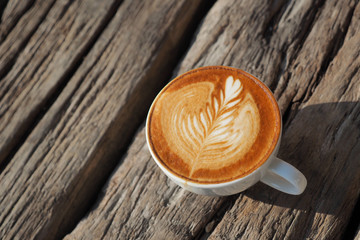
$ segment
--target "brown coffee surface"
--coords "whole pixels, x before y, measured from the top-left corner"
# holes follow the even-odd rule
[[[217,183],[230,181],[247,175],[252,172],[265,162],[275,147],[279,137],[281,128],[281,120],[279,110],[275,100],[268,88],[253,76],[238,69],[221,66],[217,67],[206,67],[193,70],[174,79],[162,90],[155,100],[149,112],[147,127],[148,141],[152,152],[161,164],[174,174],[188,181],[203,183]]]

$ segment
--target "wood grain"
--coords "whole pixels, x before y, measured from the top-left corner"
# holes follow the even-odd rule
[[[11,0],[7,3],[1,19],[0,30],[0,78],[6,75],[11,69],[17,57],[26,45],[31,37],[49,12],[55,1],[33,1]],[[0,89],[4,90],[4,86]]]
[[[116,4],[112,1],[100,2],[91,0],[87,1],[70,1],[62,0],[53,5],[45,19],[39,24],[49,5],[42,0],[40,5],[47,5],[41,9],[35,8],[25,14],[1,46],[0,51],[1,63],[5,64],[4,68],[8,69],[8,64],[12,64],[9,71],[0,82],[0,163],[6,158],[16,145],[21,142],[25,133],[34,123],[38,115],[57,93],[56,92],[68,79],[68,75],[77,65],[103,27]],[[27,16],[33,14],[38,17]],[[24,42],[26,46],[22,49]],[[19,33],[22,37],[18,38]],[[35,29],[38,29],[32,34]]]
[[[281,147],[280,156],[301,170],[308,177],[309,186],[302,196],[289,196],[260,184],[241,194],[225,198],[215,198],[195,195],[177,187],[155,166],[146,147],[142,128],[129,150],[109,181],[97,204],[66,239],[86,239],[91,237],[109,239],[191,239],[195,238],[226,239],[301,239],[310,238],[331,239],[340,237],[349,218],[359,193],[359,164],[357,160],[360,151],[359,138],[360,89],[359,76],[359,4],[354,1],[343,2],[333,1],[276,1],[269,3],[262,1],[218,1],[204,20],[192,45],[179,67],[177,74],[196,67],[207,65],[229,65],[247,70],[263,79],[274,91],[284,114],[285,125],[283,143]]]
[[[1,12],[2,12],[0,24],[0,44],[6,38],[8,34],[14,27],[22,16],[30,9],[31,9],[34,3],[34,1],[29,1],[13,0],[11,1],[2,1],[1,6],[3,8]],[[36,16],[41,17],[42,13],[39,13],[32,17]],[[41,11],[41,7],[40,9],[37,9],[37,11]],[[34,21],[36,19],[30,18]],[[37,8],[37,6],[34,7]]]
[[[201,1],[175,1],[153,1],[149,2],[128,0],[123,2],[113,18],[72,77],[22,145],[2,172],[0,178],[0,239],[48,239],[59,238],[75,224],[79,217],[83,215],[102,184],[119,160],[113,156],[119,155],[124,149],[144,117],[152,99],[159,88],[159,84],[166,79],[178,55],[178,48],[186,30]],[[22,91],[13,103],[8,105],[9,109],[14,109],[17,103],[29,107],[36,101],[34,96],[51,94],[50,89],[57,89],[56,81],[61,80],[67,73],[69,65],[73,65],[74,58],[79,58],[81,53],[80,49],[88,38],[80,37],[92,33],[87,27],[94,28],[98,19],[90,15],[96,12],[106,15],[109,9],[100,0],[79,3],[73,2],[61,19],[52,19],[55,25],[81,22],[83,24],[70,27],[63,39],[54,33],[52,41],[48,39],[46,44],[60,47],[56,51],[48,53],[48,45],[43,51],[51,55],[43,56],[43,61],[39,61],[41,65],[33,69],[34,78],[29,72],[23,71],[29,77],[21,80],[18,84],[26,84],[25,80],[36,81],[35,85],[30,83],[21,89],[26,89],[31,92]],[[28,58],[35,59],[28,53],[18,59],[19,63]],[[54,32],[57,26],[48,26]],[[30,110],[22,109],[24,116]],[[39,26],[42,31],[48,28]],[[42,53],[38,49],[35,54]]]
[[[206,197],[202,197],[202,204],[208,207],[203,208],[199,203],[199,197],[175,186],[160,170],[151,158],[146,145],[144,129],[141,128],[125,157],[122,164],[117,168],[114,174],[104,190],[104,194],[100,197],[100,201],[86,218],[80,222],[74,231],[65,237],[65,239],[87,239],[91,238],[98,239],[183,239],[195,237],[201,229],[199,227],[199,222],[202,218],[207,219],[213,216],[220,203],[217,198]]]

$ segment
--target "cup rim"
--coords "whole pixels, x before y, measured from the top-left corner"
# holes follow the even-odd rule
[[[256,77],[249,73],[243,70],[234,67],[224,66],[214,65],[216,66],[206,66],[193,69],[181,74],[174,78],[166,84],[156,96],[152,102],[147,115],[146,120],[145,128],[146,140],[148,148],[153,159],[163,172],[170,178],[187,186],[196,187],[205,189],[216,188],[227,186],[232,184],[238,182],[246,180],[251,177],[255,174],[259,172],[260,170],[272,157],[278,148],[280,143],[281,136],[282,130],[282,119],[279,106],[272,92],[267,85],[262,82]],[[170,170],[159,160],[154,152],[150,143],[149,134],[149,119],[153,108],[158,98],[167,88],[172,82],[185,75],[190,74],[197,71],[201,71],[209,69],[215,69],[217,68],[226,69],[239,72],[247,77],[251,79],[260,87],[265,91],[272,101],[277,113],[277,117],[279,120],[280,127],[276,133],[276,139],[272,140],[275,142],[270,149],[267,155],[264,156],[265,159],[261,164],[244,176],[235,178],[228,181],[215,183],[197,182],[190,179],[183,178],[174,173]]]

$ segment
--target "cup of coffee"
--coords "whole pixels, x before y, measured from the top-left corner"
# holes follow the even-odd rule
[[[276,157],[280,143],[282,126],[281,116],[277,102],[268,87],[255,77],[250,74],[239,69],[222,66],[210,66],[192,70],[177,77],[165,86],[156,97],[150,108],[146,122],[146,139],[151,154],[156,163],[169,178],[185,189],[195,193],[205,195],[222,196],[235,194],[245,190],[260,181],[276,189],[289,194],[297,195],[303,192],[307,183],[306,179],[303,174],[291,165]]]

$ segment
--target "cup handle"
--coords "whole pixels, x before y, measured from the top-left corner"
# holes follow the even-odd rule
[[[266,174],[261,178],[261,182],[262,182],[280,191],[290,194],[294,195],[298,195],[302,193],[306,187],[307,181],[304,175],[298,170],[294,167],[288,163],[276,157],[275,158],[267,170]]]

